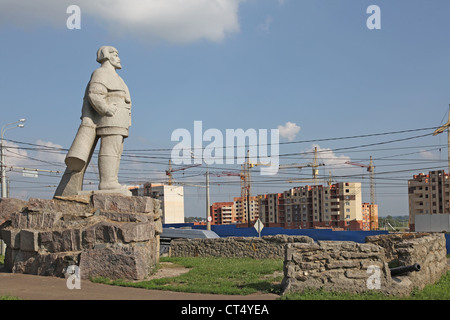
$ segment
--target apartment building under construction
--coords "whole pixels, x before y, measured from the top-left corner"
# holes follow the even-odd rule
[[[439,215],[450,215],[449,193],[450,187],[449,178],[449,174],[442,170],[437,170],[435,171],[430,171],[428,174],[422,173],[413,176],[413,179],[408,180],[408,191],[409,213],[409,223],[411,231],[416,231],[416,219],[427,217],[430,219]],[[446,226],[442,226],[443,230]]]
[[[343,182],[325,186],[321,185],[296,187],[283,192],[284,193],[268,194],[259,196],[259,212],[260,218],[264,224],[276,226],[277,225],[286,228],[300,228],[304,229],[321,228],[329,228],[341,230],[374,230],[378,228],[378,211],[376,205],[370,205],[366,203],[362,204],[361,187],[360,183]]]
[[[216,225],[229,224],[236,223],[236,216],[235,203],[233,202],[215,202],[217,203],[213,203],[210,207],[210,214],[212,218],[211,224]]]
[[[213,203],[210,207],[210,212],[212,219],[211,224],[231,224],[248,223],[249,218],[251,223],[255,222],[259,216],[259,212],[258,197],[254,196],[250,196],[248,204],[246,199],[243,201],[241,197],[234,197],[233,202],[217,202]],[[249,215],[247,214],[247,210],[249,210]]]

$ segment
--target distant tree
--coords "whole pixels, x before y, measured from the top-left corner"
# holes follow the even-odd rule
[[[199,217],[185,217],[185,221],[186,223],[201,222],[205,222],[206,220],[205,218]]]

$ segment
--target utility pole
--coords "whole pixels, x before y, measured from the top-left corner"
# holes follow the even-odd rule
[[[210,203],[209,176],[209,169],[207,164],[206,166],[207,170],[206,171],[206,208],[207,226],[207,230],[211,230],[211,222],[212,218],[210,212]]]
[[[17,128],[15,127],[23,128],[24,126],[23,122],[27,119],[19,119],[18,121],[11,123],[6,124],[1,128],[0,139],[0,144],[1,142],[0,148],[1,172],[0,176],[1,180],[1,195],[2,199],[8,197],[9,195],[7,190],[9,189],[7,186],[5,158],[4,138],[4,134],[8,129]],[[0,254],[4,255],[6,247],[4,244],[3,240],[0,240]]]
[[[24,127],[23,121],[24,123],[27,119],[19,119],[18,121],[11,123],[6,124],[2,127],[1,132],[1,138],[0,136],[1,142],[0,150],[1,152],[1,178],[2,194],[2,198],[7,198],[7,194],[6,175],[5,156],[4,139],[3,141],[4,134],[8,129],[12,129],[17,127],[22,128]]]

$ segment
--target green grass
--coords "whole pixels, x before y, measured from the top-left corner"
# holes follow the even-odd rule
[[[1,255],[0,253],[0,265],[3,265],[4,263],[4,255]]]
[[[379,292],[374,291],[361,294],[326,292],[322,290],[308,290],[303,293],[296,293],[288,294],[280,298],[283,300],[450,300],[450,271],[449,271],[435,284],[426,286],[424,289],[420,290],[415,289],[409,296],[401,297],[391,296],[387,296]]]
[[[414,290],[411,295],[408,299],[421,300],[450,300],[450,271],[447,271],[446,275],[444,275],[436,284],[426,286],[423,290]]]
[[[9,300],[21,300],[20,298],[13,296],[5,295],[7,296],[0,296],[0,301]]]
[[[295,293],[287,294],[279,298],[282,300],[388,300],[393,299],[393,297],[389,297],[379,292],[374,291],[361,294],[356,294],[336,292],[328,292],[321,289],[317,290],[311,290],[306,290],[302,293]]]
[[[171,262],[191,269],[189,272],[176,277],[137,282],[132,282],[121,280],[112,281],[104,278],[91,279],[96,282],[123,286],[183,292],[237,295],[246,295],[258,292],[270,293],[280,293],[280,285],[282,278],[282,274],[275,278],[270,276],[277,271],[282,271],[283,265],[283,260],[257,260],[249,258],[204,258],[196,257],[194,258],[161,258],[161,262]]]

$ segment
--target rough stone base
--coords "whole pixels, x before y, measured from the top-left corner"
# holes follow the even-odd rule
[[[206,239],[176,239],[172,240],[169,250],[169,256],[174,257],[193,257],[197,256],[208,257],[248,257],[258,259],[284,259],[285,251],[284,246],[288,243],[313,243],[314,241],[309,237],[303,236],[274,235],[276,236],[250,237],[233,237]]]
[[[282,293],[302,292],[307,289],[322,289],[328,291],[359,293],[373,291],[379,291],[388,295],[409,295],[414,288],[420,289],[439,280],[447,271],[445,238],[443,234],[431,234],[427,233],[413,234],[392,234],[367,237],[365,244],[343,241],[319,241],[313,244],[286,244],[286,256],[284,266],[284,278],[282,284]],[[421,270],[417,272],[410,272],[392,277],[390,268],[395,267],[412,265],[416,263],[421,264]]]
[[[162,231],[160,201],[147,197],[133,197],[102,193],[64,197],[56,197],[52,200],[38,199],[31,199],[27,202],[8,199],[0,202],[0,217],[3,222],[0,228],[0,236],[6,243],[5,267],[8,272],[25,273],[38,275],[63,277],[68,266],[78,266],[82,278],[102,276],[114,279],[120,278],[137,280],[145,278],[159,261],[159,235]]]

